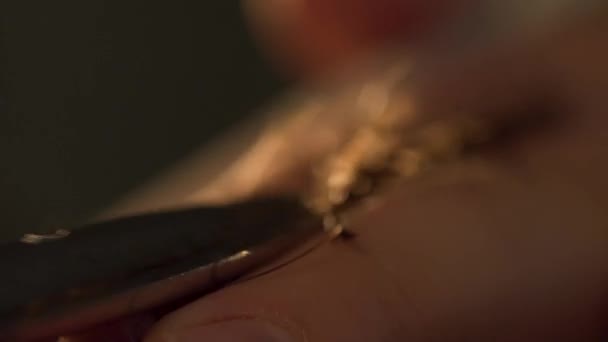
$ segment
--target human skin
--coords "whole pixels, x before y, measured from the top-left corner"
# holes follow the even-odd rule
[[[410,45],[425,39],[440,24],[456,14],[463,4],[469,3],[475,0],[438,0],[434,1],[414,0],[297,0],[293,1],[271,0],[260,1],[244,0],[245,18],[250,22],[253,33],[258,39],[263,51],[285,75],[298,79],[314,79],[340,68],[345,64],[365,58],[369,53],[384,45],[394,43]]]
[[[522,103],[538,103],[553,114],[554,120],[477,153],[474,158],[465,158],[441,165],[416,180],[400,183],[386,193],[376,206],[357,212],[349,228],[357,234],[355,240],[337,240],[272,273],[210,294],[164,317],[147,334],[146,341],[437,341],[596,341],[605,339],[608,284],[608,239],[607,221],[608,183],[603,175],[608,174],[605,96],[608,88],[608,42],[604,39],[608,26],[600,18],[536,39],[446,63],[422,77],[414,91],[417,109],[439,119],[453,115],[520,115]],[[306,68],[296,70],[321,70],[324,63],[314,59]]]

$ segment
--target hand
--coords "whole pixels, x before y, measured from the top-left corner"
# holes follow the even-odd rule
[[[537,129],[526,131],[501,145],[488,147],[476,157],[442,165],[418,180],[397,185],[377,207],[359,212],[351,224],[358,237],[350,241],[335,241],[273,273],[218,291],[171,313],[151,328],[146,341],[416,341],[420,340],[525,341],[595,341],[605,338],[606,291],[608,287],[608,238],[606,210],[608,199],[607,163],[604,156],[608,138],[603,132],[606,122],[605,98],[608,81],[608,44],[604,38],[608,27],[600,18],[554,34],[446,64],[424,76],[415,90],[418,110],[441,118],[458,112],[467,115],[489,115],[521,113],[521,101],[538,103],[555,118]],[[317,62],[296,62],[316,68]]]

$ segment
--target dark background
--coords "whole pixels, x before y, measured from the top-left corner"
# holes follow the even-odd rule
[[[66,0],[42,1],[4,0],[0,6],[1,33],[0,60],[1,85],[0,94],[0,237],[4,239],[29,231],[44,231],[77,223],[185,156],[266,100],[282,86],[258,54],[244,23],[237,0],[198,1],[192,0],[153,1],[133,0]]]

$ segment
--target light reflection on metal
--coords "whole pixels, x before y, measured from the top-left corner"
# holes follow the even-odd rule
[[[63,229],[58,229],[54,233],[50,234],[26,234],[19,240],[23,243],[30,244],[38,244],[43,242],[55,240],[64,238],[70,235],[71,231]]]
[[[248,250],[243,250],[229,257],[224,260],[226,262],[233,262],[238,261],[242,259],[251,255],[251,252]]]

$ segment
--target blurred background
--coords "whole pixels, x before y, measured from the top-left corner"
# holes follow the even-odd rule
[[[0,52],[0,169],[0,240],[17,237],[25,232],[45,232],[75,224],[89,217],[168,168],[233,125],[283,87],[284,83],[273,73],[257,51],[247,31],[238,1],[199,1],[179,0],[154,2],[138,0],[63,0],[35,2],[4,0],[0,6],[1,33]]]

